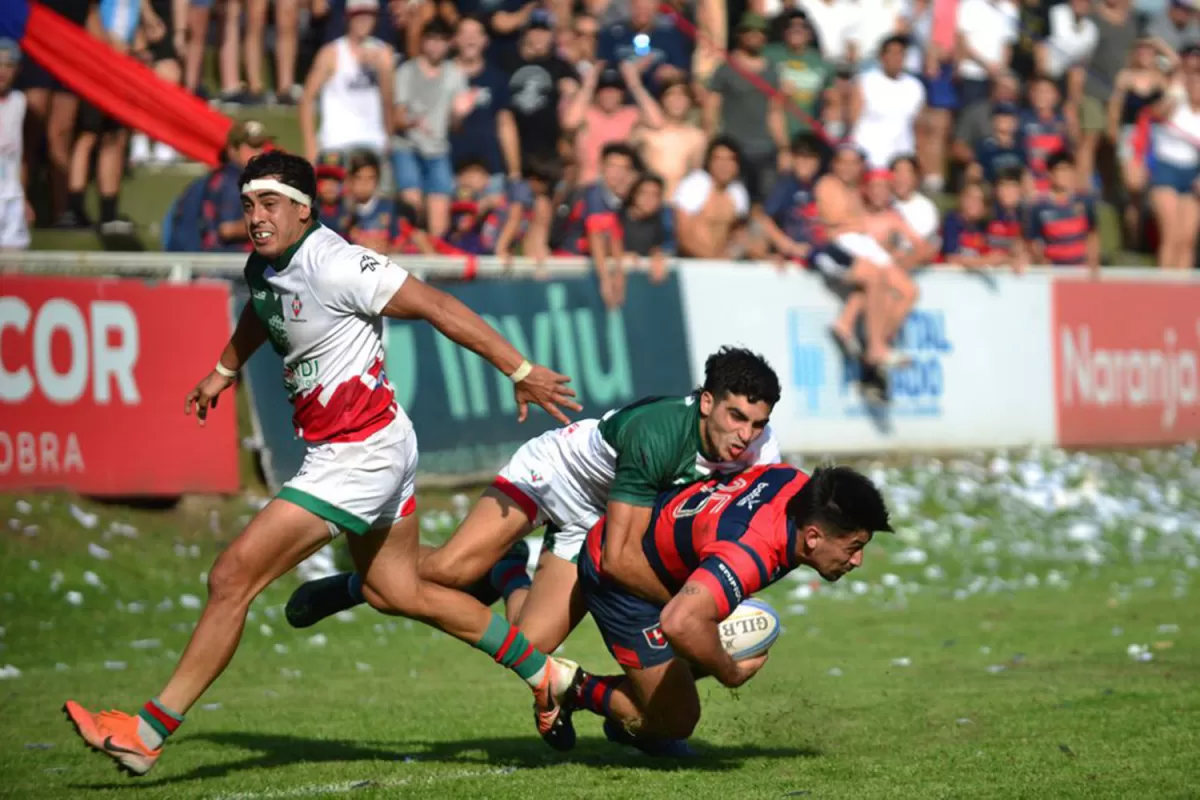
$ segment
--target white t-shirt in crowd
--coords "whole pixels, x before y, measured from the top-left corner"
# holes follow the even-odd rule
[[[894,203],[895,208],[921,238],[926,241],[930,241],[937,236],[940,229],[940,214],[934,202],[921,193],[917,192],[904,201],[897,199]]]
[[[673,203],[678,210],[691,214],[699,213],[705,206],[714,188],[714,183],[711,175],[702,169],[691,171],[678,185],[674,194]],[[745,217],[750,211],[750,198],[744,185],[739,181],[735,181],[726,187],[725,192],[732,202],[738,217]]]
[[[853,131],[852,139],[866,153],[869,166],[877,168],[887,167],[894,157],[915,152],[914,128],[916,119],[925,102],[925,90],[921,81],[910,74],[902,73],[895,78],[889,78],[881,69],[873,69],[859,76],[857,80],[863,96],[862,112]]]
[[[846,58],[848,46],[854,35],[859,21],[857,4],[849,0],[799,0],[798,5],[807,15],[816,32],[820,42],[821,54],[829,61],[841,61]],[[860,53],[858,57],[863,58],[865,54]]]
[[[1018,34],[1018,9],[1010,0],[962,0],[957,10],[956,27],[975,51],[989,64],[999,64],[1004,56],[1005,47],[1016,41]],[[964,79],[981,80],[988,78],[987,65],[965,58],[960,65],[960,74]]]
[[[1188,169],[1194,168],[1200,164],[1200,110],[1193,110],[1186,101],[1177,104],[1169,117],[1164,121],[1155,127],[1155,133],[1152,138],[1155,158],[1158,162],[1172,166]]]
[[[1096,47],[1098,39],[1098,30],[1094,21],[1086,17],[1077,22],[1075,14],[1067,3],[1049,8],[1049,23],[1050,33],[1046,43],[1048,57],[1047,70],[1052,78],[1061,78],[1071,66],[1084,64],[1090,59]]]

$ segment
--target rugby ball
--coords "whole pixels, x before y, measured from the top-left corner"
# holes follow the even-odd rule
[[[744,660],[761,654],[770,648],[781,632],[781,624],[779,616],[771,606],[762,600],[751,598],[740,603],[726,619],[719,624],[718,631],[724,648],[734,660]]]

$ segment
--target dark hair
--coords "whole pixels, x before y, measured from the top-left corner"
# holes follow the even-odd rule
[[[536,180],[547,183],[552,187],[563,179],[563,166],[561,162],[556,156],[543,154],[535,152],[530,154],[528,158],[522,159],[522,176],[527,180]]]
[[[1075,161],[1073,155],[1069,152],[1065,150],[1061,150],[1050,156],[1047,160],[1047,171],[1052,172],[1060,166],[1065,165],[1075,167]]]
[[[373,168],[377,173],[381,173],[381,163],[379,158],[374,152],[367,150],[359,150],[351,153],[346,170],[347,175],[353,175],[365,168]]]
[[[790,150],[793,156],[802,157],[811,157],[822,158],[824,154],[824,144],[822,139],[816,134],[810,131],[798,133],[791,141]]]
[[[654,184],[658,186],[660,191],[665,189],[665,184],[662,178],[653,173],[643,173],[634,182],[622,206],[622,211],[627,210],[633,206],[637,194],[641,187],[647,184]]]
[[[238,183],[239,187],[253,180],[269,177],[274,177],[284,184],[298,190],[312,198],[316,198],[316,180],[314,168],[311,163],[302,157],[279,150],[270,150],[252,158],[242,171]]]
[[[601,153],[601,164],[611,156],[620,156],[628,158],[636,169],[639,161],[637,154],[632,147],[622,142],[611,142],[603,146]]]
[[[799,528],[816,525],[826,534],[837,537],[850,535],[858,531],[879,532],[892,532],[886,504],[879,490],[869,478],[846,466],[817,468],[802,488],[788,503],[786,511],[788,518]]]
[[[1004,182],[1015,182],[1019,183],[1023,180],[1024,174],[1024,168],[1020,166],[1013,166],[1009,167],[1005,167],[997,171],[994,182],[998,185]]]
[[[421,38],[437,37],[448,39],[452,38],[455,30],[441,17],[435,16],[424,25],[421,32]]]
[[[466,157],[457,161],[454,165],[454,172],[458,174],[468,170],[478,168],[490,173],[488,166],[482,159],[475,157]]]
[[[730,394],[744,397],[752,403],[762,401],[773,407],[778,403],[781,393],[779,380],[775,372],[763,357],[747,349],[723,346],[715,353],[709,356],[705,363],[705,378],[702,391],[709,393],[718,401]]]
[[[891,46],[898,45],[907,51],[910,41],[909,37],[901,34],[896,34],[890,36],[883,40],[879,47],[878,53],[881,57]]]
[[[727,149],[732,152],[737,162],[740,174],[742,168],[743,158],[741,150],[735,140],[729,136],[721,134],[715,137],[711,140],[706,150],[703,164],[706,172],[709,169],[714,152],[719,148]]]
[[[911,154],[905,153],[894,157],[889,164],[889,170],[894,173],[897,167],[902,164],[906,163],[919,173],[919,167],[915,156]]]

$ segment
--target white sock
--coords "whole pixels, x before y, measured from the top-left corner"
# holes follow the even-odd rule
[[[138,736],[147,748],[153,750],[160,748],[163,743],[164,739],[158,731],[139,715],[138,720]]]

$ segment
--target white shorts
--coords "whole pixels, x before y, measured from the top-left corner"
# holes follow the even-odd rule
[[[0,249],[16,249],[23,250],[28,248],[31,240],[26,221],[25,210],[25,201],[23,197],[0,199]]]
[[[880,267],[892,266],[893,262],[891,255],[870,235],[863,233],[843,233],[834,238],[832,242],[854,257],[864,259]]]
[[[590,492],[565,477],[557,467],[561,463],[562,441],[556,437],[589,437],[597,421],[590,420],[564,429],[552,430],[524,444],[500,471],[492,486],[506,495],[520,506],[534,526],[546,525],[543,550],[572,563],[576,562],[588,532],[605,513],[607,485],[601,490],[597,488]]]
[[[386,528],[415,511],[415,477],[418,459],[416,435],[408,419],[398,419],[361,442],[344,442],[309,445],[303,463],[295,476],[284,485],[277,496],[302,507],[329,522],[332,536],[343,530],[361,535],[378,528]]]

